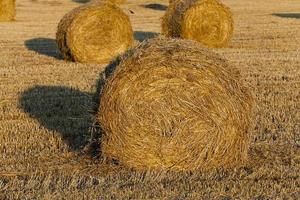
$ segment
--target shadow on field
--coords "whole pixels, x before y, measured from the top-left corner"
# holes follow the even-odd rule
[[[86,3],[90,1],[91,0],[72,0],[73,2],[80,3]]]
[[[148,39],[153,38],[159,35],[158,33],[154,32],[150,32],[138,31],[134,31],[134,36],[135,40],[137,40],[141,42],[144,40]]]
[[[89,128],[92,127],[92,117],[88,110],[88,107],[91,102],[91,95],[72,88],[57,86],[36,86],[23,92],[19,102],[21,107],[30,117],[35,118],[47,129],[58,132],[69,146],[71,150],[78,150],[86,144],[89,138]]]
[[[271,15],[284,18],[289,18],[300,19],[300,13],[274,13]]]
[[[33,38],[35,39],[26,40],[25,43],[26,48],[29,50],[37,52],[39,54],[48,56],[53,57],[57,59],[62,59],[62,57],[59,52],[56,42],[54,39],[46,38]]]
[[[101,154],[100,144],[102,131],[95,119],[96,113],[98,112],[99,104],[101,99],[100,94],[107,78],[112,75],[120,61],[120,57],[118,57],[107,66],[105,70],[101,72],[98,80],[96,84],[96,92],[93,94],[80,91],[72,88],[60,86],[50,86],[38,85],[23,92],[19,101],[19,105],[30,117],[38,120],[40,124],[49,130],[57,132],[61,135],[62,138],[72,151],[78,151],[84,150],[85,153],[93,157],[99,157]]]
[[[165,11],[168,7],[168,6],[160,4],[154,3],[150,4],[145,4],[140,6],[142,7],[155,10],[161,11]]]

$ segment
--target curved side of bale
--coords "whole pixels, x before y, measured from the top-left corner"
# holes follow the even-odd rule
[[[232,15],[230,9],[216,0],[173,0],[170,4],[168,9],[162,19],[162,32],[165,36],[172,37],[178,37],[195,40],[209,47],[223,47],[227,45],[231,38],[233,33],[233,22]]]
[[[124,52],[133,45],[133,33],[129,17],[119,8],[113,3],[107,1],[105,2],[91,3],[74,9],[63,17],[59,24],[56,36],[59,49],[66,60],[90,63],[101,63],[108,62],[116,56]]]
[[[13,21],[15,18],[15,0],[0,0],[0,22]]]
[[[75,61],[74,56],[73,58],[71,50],[67,42],[67,35],[69,30],[68,30],[70,26],[74,19],[81,10],[85,9],[85,5],[81,7],[75,8],[75,9],[65,15],[61,20],[58,25],[56,36],[56,41],[61,53],[64,58],[65,59],[71,61]]]
[[[225,60],[193,41],[161,38],[155,38],[141,44],[127,53],[106,82],[101,94],[101,99],[97,118],[104,131],[101,146],[104,156],[115,159],[128,166],[139,169],[159,168],[177,170],[207,170],[217,168],[227,168],[243,165],[247,159],[249,136],[249,129],[251,125],[251,113],[254,101],[250,93],[239,78],[239,72],[233,67],[228,65]]]

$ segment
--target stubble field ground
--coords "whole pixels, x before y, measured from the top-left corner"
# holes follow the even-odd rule
[[[55,43],[56,26],[64,14],[83,2],[78,1],[64,0],[18,0],[17,5],[17,17],[14,23],[0,23],[0,199],[300,199],[300,193],[300,9],[300,2],[296,0],[260,0],[256,1],[246,0],[226,0],[222,1],[233,10],[235,25],[234,37],[227,48],[214,50],[227,59],[241,70],[241,74],[246,83],[250,85],[257,100],[258,108],[256,112],[255,127],[251,134],[251,148],[249,154],[249,164],[241,169],[186,173],[155,171],[141,172],[127,169],[119,165],[100,162],[98,157],[91,158],[92,154],[84,149],[92,137],[94,120],[92,113],[99,75],[104,70],[106,65],[72,63],[62,60]],[[160,0],[129,0],[121,7],[130,16],[135,33],[135,38],[140,41],[160,34],[160,21],[168,2]]]

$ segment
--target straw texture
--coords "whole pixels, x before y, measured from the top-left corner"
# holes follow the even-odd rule
[[[209,47],[225,47],[231,39],[233,32],[233,22],[232,15],[230,9],[216,0],[172,0],[162,20],[162,32],[165,36],[172,37],[179,37],[194,40],[199,42]]]
[[[13,21],[15,18],[15,0],[0,0],[0,22],[2,22]]]
[[[126,2],[126,0],[108,0],[116,4],[122,4]]]
[[[126,0],[94,0],[90,2],[94,3],[106,1],[109,1],[116,4],[122,4],[126,2]]]
[[[104,131],[101,148],[104,156],[118,160],[130,167],[141,169],[153,168],[179,170],[195,170],[200,169],[205,170],[224,167],[233,167],[242,165],[247,159],[249,136],[249,128],[251,124],[251,111],[254,104],[254,100],[248,90],[243,84],[239,77],[239,73],[234,67],[230,66],[221,58],[195,42],[186,40],[161,38],[159,37],[142,43],[124,56],[111,76],[107,80],[101,95],[101,99],[97,118]]]
[[[77,8],[65,15],[59,24],[56,37],[57,39],[57,43],[62,54],[66,60],[88,63],[103,63],[108,62],[117,55],[122,53],[133,45],[133,33],[129,18],[123,11],[114,4],[107,1],[103,2],[91,3]]]

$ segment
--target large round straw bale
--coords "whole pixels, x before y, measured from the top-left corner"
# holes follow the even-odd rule
[[[13,21],[15,18],[15,0],[0,0],[0,22],[11,21]]]
[[[232,36],[233,32],[233,21],[231,12],[228,7],[227,7],[216,0],[172,0],[162,20],[162,33],[167,36],[172,37],[179,37],[188,39],[195,40],[209,47],[223,47],[227,45]]]
[[[104,156],[112,159],[116,159],[128,166],[139,169],[156,168],[164,168],[178,170],[212,169],[213,168],[238,166],[243,164],[247,157],[249,137],[250,115],[253,105],[253,99],[247,88],[243,84],[239,77],[239,72],[233,67],[228,65],[225,60],[193,41],[176,39],[155,38],[141,44],[127,53],[107,80],[102,90],[97,118],[103,130],[101,147]]]
[[[122,53],[134,44],[133,33],[129,17],[119,8],[114,4],[107,1],[88,4],[77,8],[65,15],[58,25],[58,29],[56,37],[58,46],[65,59],[73,61],[92,63],[101,63],[110,61],[114,57]]]

